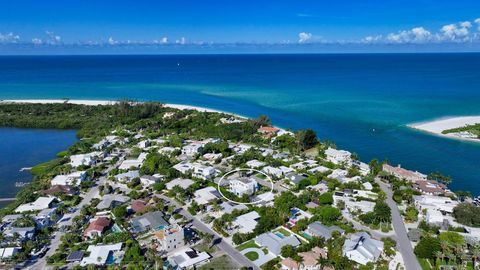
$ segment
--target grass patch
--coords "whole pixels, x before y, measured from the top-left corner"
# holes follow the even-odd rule
[[[225,269],[239,269],[240,267],[236,262],[226,255],[221,256],[213,259],[208,263],[204,265],[199,268],[201,270],[206,270]]]
[[[35,175],[39,175],[47,172],[54,168],[62,163],[62,159],[58,158],[60,159],[56,159],[43,163],[39,164],[31,168],[31,174]]]
[[[212,254],[214,253],[219,249],[215,246],[210,246],[210,244],[208,243],[203,243],[203,242],[195,246],[195,249],[201,252],[206,252]]]
[[[241,251],[248,248],[260,248],[253,240],[249,240],[251,241],[248,241],[238,246],[237,245],[237,250]]]
[[[278,232],[282,234],[286,237],[290,236],[291,234],[290,232],[283,228],[280,228],[276,230],[273,232]]]
[[[257,260],[259,257],[258,253],[253,251],[249,251],[251,252],[246,252],[248,253],[244,254],[246,258],[247,257],[249,260],[253,261]]]
[[[417,258],[422,269],[423,270],[432,270],[432,266],[431,268],[430,264],[427,259]]]

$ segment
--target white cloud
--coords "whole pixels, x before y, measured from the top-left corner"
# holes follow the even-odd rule
[[[471,27],[471,23],[467,22],[463,22],[458,24],[452,24],[444,25],[441,29],[441,34],[440,39],[448,41],[459,42],[465,41],[469,40],[469,28]]]
[[[298,42],[299,43],[305,43],[312,39],[313,35],[310,33],[302,32],[298,34],[299,39]]]
[[[113,39],[113,37],[109,37],[107,41],[108,44],[111,45],[115,45],[119,43],[119,42]]]
[[[0,43],[16,43],[20,40],[20,36],[12,33],[11,31],[10,33],[4,34],[0,33]]]
[[[179,44],[183,45],[186,44],[186,38],[184,37],[182,37],[178,40],[176,40],[176,43]]]
[[[422,27],[415,27],[410,30],[406,30],[400,31],[397,33],[391,33],[387,35],[387,40],[388,42],[397,43],[424,43],[432,40],[433,36],[432,36],[431,32]]]
[[[476,18],[478,19],[474,19],[476,20],[474,21],[478,26],[477,30],[480,31],[480,18]]]
[[[48,39],[47,43],[52,44],[59,44],[61,42],[61,38],[60,36],[55,34],[55,33],[51,31],[47,31],[45,32],[48,38]]]
[[[382,41],[383,36],[382,35],[379,35],[375,36],[368,36],[362,39],[361,42],[364,43],[370,44],[371,43],[376,43],[380,41]]]
[[[167,37],[163,37],[160,39],[160,43],[164,44],[168,43],[168,38]]]
[[[39,45],[43,44],[43,41],[41,39],[37,38],[34,38],[31,40],[34,45]]]

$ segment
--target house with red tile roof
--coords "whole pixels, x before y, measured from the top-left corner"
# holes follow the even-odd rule
[[[111,221],[106,217],[98,217],[96,218],[91,220],[89,225],[85,231],[84,232],[83,236],[86,238],[94,238],[98,236],[101,236],[111,224]]]

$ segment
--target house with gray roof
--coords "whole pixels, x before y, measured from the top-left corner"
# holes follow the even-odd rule
[[[351,260],[363,265],[367,264],[369,262],[373,262],[377,260],[380,256],[383,251],[384,243],[381,241],[373,239],[368,233],[364,232],[349,235],[345,241],[343,248],[343,255]]]
[[[281,250],[283,246],[292,245],[290,246],[296,247],[300,245],[301,243],[296,237],[292,235],[288,236],[282,236],[275,234],[271,232],[261,234],[254,239],[255,243],[260,246],[265,247],[273,254],[277,256],[281,254]]]
[[[102,210],[111,209],[126,202],[130,200],[130,198],[126,196],[118,194],[107,194],[102,197],[102,199],[96,207],[98,210]]]
[[[132,230],[135,233],[141,233],[149,231],[155,231],[169,225],[169,224],[164,218],[163,219],[164,215],[161,211],[156,211],[152,212],[149,212],[142,215],[138,217],[136,217],[131,220]]]
[[[311,236],[325,238],[323,239],[327,240],[331,238],[334,231],[338,231],[340,234],[344,234],[345,231],[340,228],[341,227],[335,226],[326,226],[321,223],[317,221],[308,225],[307,229],[305,232]]]

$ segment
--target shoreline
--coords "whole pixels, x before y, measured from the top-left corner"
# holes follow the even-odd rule
[[[65,99],[0,99],[0,103],[17,103],[40,104],[52,104],[65,103],[79,105],[95,106],[104,105],[109,105],[117,103],[119,101],[109,100],[99,100]],[[248,117],[233,113],[204,107],[183,104],[167,103],[162,103],[165,107],[177,109],[182,110],[195,110],[203,112],[207,112],[222,113],[232,115],[244,119],[248,119]]]
[[[454,117],[447,117],[430,121],[420,122],[405,125],[409,128],[435,135],[445,138],[456,139],[464,141],[475,142],[480,143],[480,139],[470,138],[461,136],[457,133],[450,133],[446,134],[442,133],[445,129],[446,130],[463,127],[467,125],[471,125],[475,124],[480,123],[480,116],[458,116]]]

